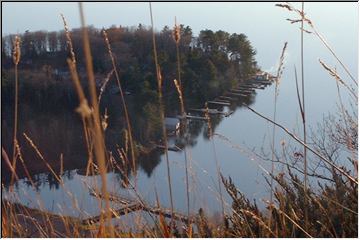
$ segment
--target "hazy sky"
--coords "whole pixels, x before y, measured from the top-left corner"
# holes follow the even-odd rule
[[[285,18],[294,18],[294,15],[283,9],[275,7],[275,3],[224,3],[220,2],[216,3],[161,3],[157,2],[152,4],[155,26],[159,30],[166,25],[173,26],[175,15],[181,24],[189,25],[195,34],[204,29],[223,30],[233,33],[245,33],[258,51],[260,64],[270,68],[270,60],[278,56],[284,41],[289,41],[293,38],[298,36],[298,27],[287,22]],[[17,33],[22,33],[26,30],[60,30],[64,28],[59,13],[64,14],[71,28],[80,27],[78,4],[73,2],[24,3],[8,2],[2,4],[2,34]],[[317,27],[326,35],[329,41],[335,44],[345,44],[350,52],[358,49],[358,9],[357,2],[351,3],[305,3],[305,10],[308,16],[315,22]],[[149,3],[101,3],[97,3],[84,3],[87,24],[91,24],[97,27],[108,27],[112,25],[135,26],[141,23],[150,26]],[[300,2],[293,5],[300,7]]]
[[[276,23],[275,13],[279,20],[286,12],[279,8],[274,7],[275,3],[162,3],[152,3],[156,27],[161,28],[165,25],[173,26],[175,15],[180,22],[189,25],[196,31],[206,28],[215,29],[220,28],[231,31],[252,28],[257,23],[262,23],[267,25]],[[62,12],[68,20],[71,27],[79,27],[80,23],[79,18],[78,4],[74,2],[44,2],[30,3],[22,2],[2,3],[2,28],[3,34],[22,32],[26,30],[58,30],[63,28],[61,19],[59,15]],[[92,24],[97,27],[107,27],[113,24],[126,26],[137,25],[139,22],[150,26],[149,9],[149,4],[141,2],[123,3],[84,3],[87,23]],[[357,3],[306,3],[307,11],[310,15],[312,11],[316,11],[316,16],[311,16],[324,19],[336,16],[331,13],[336,11],[338,15],[346,19],[336,19],[340,22],[349,19],[357,20]]]

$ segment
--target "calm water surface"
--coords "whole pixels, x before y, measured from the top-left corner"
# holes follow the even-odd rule
[[[99,176],[85,176],[75,168],[83,168],[87,155],[82,155],[83,149],[81,128],[75,131],[74,122],[79,126],[80,120],[75,116],[62,116],[38,118],[35,122],[27,125],[31,129],[23,129],[31,132],[35,139],[53,152],[52,156],[59,156],[63,152],[65,157],[69,157],[74,167],[64,173],[64,187],[59,187],[49,173],[45,172],[36,175],[38,186],[36,191],[28,184],[26,178],[16,182],[15,192],[19,201],[29,206],[38,207],[37,199],[41,199],[44,208],[53,212],[77,216],[95,215],[99,213],[98,201],[89,195],[88,187],[101,183]],[[226,136],[230,143],[216,136],[214,137],[215,150],[222,174],[231,177],[238,188],[250,199],[254,199],[261,204],[269,195],[268,185],[265,180],[266,170],[270,170],[270,163],[254,156],[251,152],[270,153],[272,125],[243,107],[238,107],[232,116],[222,118],[214,132]],[[258,52],[257,61],[264,70],[274,71],[284,42],[288,40],[289,46],[286,56],[285,70],[281,81],[277,109],[277,121],[298,134],[302,131],[294,79],[294,65],[300,70],[299,59],[300,34],[297,27],[286,22],[285,18],[290,17],[286,11],[271,9],[270,14],[274,13],[270,27],[265,30],[260,19],[255,20],[254,29],[246,33]],[[319,57],[331,66],[336,66],[341,76],[348,80],[339,65],[314,35],[305,35],[305,64],[307,125],[315,127],[329,113],[337,113],[337,91],[335,81],[322,68],[318,62]],[[204,123],[192,126],[198,131],[192,145],[187,147],[190,164],[191,210],[196,211],[201,207],[212,215],[221,210],[219,198],[213,145],[206,135],[206,129]],[[336,21],[339,17],[332,7],[328,13],[333,16],[325,26],[323,19],[319,19],[319,30],[325,35],[355,76],[357,78],[358,33],[356,29],[357,10],[349,12],[351,17],[341,18],[345,26],[350,26],[346,32]],[[170,207],[167,180],[166,161],[162,153],[141,161],[137,176],[138,193],[149,203],[156,204],[156,191],[163,206]],[[184,151],[169,153],[173,193],[175,207],[178,211],[186,212],[186,191],[185,184]],[[274,84],[262,90],[256,90],[251,107],[269,117],[273,115]],[[125,196],[134,197],[133,190],[121,187],[121,176],[117,173],[107,173],[109,191]],[[277,129],[275,143],[276,149],[281,150],[280,142],[284,140],[286,145],[293,144],[290,138]],[[315,3],[309,10],[310,17],[323,14],[322,9]],[[60,137],[54,138],[51,131],[57,132],[59,126],[63,127]],[[231,206],[231,201],[223,189],[226,204]],[[77,146],[66,146],[70,143],[78,145],[79,153],[73,150]],[[5,198],[11,197],[7,190],[2,190]],[[347,105],[349,101],[344,91],[341,91]],[[277,165],[275,171],[280,171],[282,167]],[[110,132],[113,127],[110,122]],[[295,148],[302,149],[297,144]],[[36,137],[37,132],[40,137]]]

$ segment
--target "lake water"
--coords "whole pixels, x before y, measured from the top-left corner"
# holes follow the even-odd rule
[[[89,195],[88,187],[100,182],[100,176],[85,176],[75,169],[82,168],[86,162],[86,155],[82,155],[83,151],[81,128],[74,129],[73,123],[80,124],[76,114],[69,116],[57,116],[53,119],[37,113],[33,120],[25,125],[30,129],[23,129],[38,141],[39,145],[51,149],[51,156],[71,156],[72,167],[63,174],[64,187],[58,187],[54,180],[48,172],[39,173],[35,176],[39,185],[36,191],[23,179],[17,182],[14,190],[19,201],[31,207],[39,207],[39,198],[43,208],[58,213],[82,217],[99,214],[98,201]],[[230,142],[224,140],[216,135],[214,139],[215,151],[223,176],[230,176],[238,188],[250,199],[254,199],[260,204],[269,197],[269,188],[265,180],[266,173],[264,169],[270,172],[270,163],[255,156],[252,152],[270,154],[272,125],[259,117],[244,107],[237,107],[236,111],[228,117],[223,117],[215,129],[215,133],[226,137]],[[297,101],[294,74],[294,65],[300,70],[300,33],[298,27],[284,20],[291,16],[285,10],[273,9],[268,6],[273,23],[269,23],[269,27],[259,26],[245,32],[257,50],[257,61],[264,70],[275,71],[283,44],[287,40],[289,46],[287,50],[284,73],[281,81],[277,105],[277,121],[302,136],[301,120]],[[330,66],[336,66],[340,75],[350,84],[349,79],[336,61],[315,36],[305,34],[305,86],[307,125],[316,129],[316,125],[329,113],[336,113],[338,100],[335,80],[318,63],[319,58],[323,60]],[[217,176],[213,144],[206,136],[206,124],[194,124],[194,128],[199,132],[193,140],[193,145],[187,147],[188,157],[190,164],[190,204],[192,213],[201,207],[210,214],[215,214],[221,210],[218,191]],[[356,21],[358,12],[354,10],[347,17],[337,15],[334,8],[328,8],[330,17],[325,20],[315,17],[324,16],[324,9],[317,4],[308,5],[309,15],[316,18],[320,32],[327,37],[329,42],[357,79],[358,67],[358,30]],[[142,160],[137,175],[137,188],[143,199],[152,204],[156,204],[155,190],[163,207],[170,207],[167,180],[166,161],[163,154],[159,154],[150,159]],[[187,209],[185,180],[184,151],[176,152],[169,151],[169,156],[175,209],[185,213]],[[251,107],[268,117],[272,118],[274,107],[274,84],[262,90],[256,90]],[[121,180],[118,173],[107,173],[109,191],[124,196],[135,197],[132,190],[124,188],[120,185]],[[294,148],[301,151],[302,147],[296,144],[279,129],[276,129],[275,148],[280,152],[282,140],[287,145],[293,144]],[[222,190],[227,206],[232,204],[224,189]],[[345,90],[340,91],[348,106],[350,102]],[[11,197],[7,190],[3,190],[3,198]],[[2,121],[3,134],[7,121]],[[281,171],[281,166],[276,164],[276,172]],[[73,152],[75,148],[82,149],[77,152]],[[64,130],[58,131],[59,125]],[[54,133],[61,136],[54,138]],[[108,129],[116,128],[110,125]],[[265,11],[265,7],[258,10]],[[347,26],[346,30],[341,26]]]

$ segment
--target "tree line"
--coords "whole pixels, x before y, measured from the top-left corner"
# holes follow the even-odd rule
[[[192,29],[188,26],[180,25],[181,38],[179,44],[183,80],[188,83],[188,94],[201,89],[205,98],[217,91],[229,87],[234,80],[238,80],[253,71],[256,66],[255,51],[245,34],[231,34],[221,30],[215,32],[211,30],[202,30],[197,38],[193,34]],[[140,24],[136,27],[119,27],[113,26],[106,29],[125,88],[136,91],[148,85],[154,85],[155,75],[152,48],[152,33],[149,27]],[[41,31],[32,32],[27,31],[21,35],[21,68],[42,69],[44,65],[49,65],[53,69],[57,69],[63,71],[67,70],[66,59],[69,53],[67,42],[64,31],[51,32]],[[171,83],[176,76],[176,48],[173,36],[173,31],[166,25],[161,31],[156,33],[157,45],[159,53],[159,63],[162,69],[164,78],[169,78]],[[107,74],[112,68],[101,30],[89,26],[89,33],[92,50],[93,61],[95,72]],[[84,57],[82,49],[82,37],[81,28],[71,30],[73,44],[80,70],[84,68]],[[2,52],[3,68],[12,68],[11,54],[14,35],[2,36]]]
[[[230,33],[220,30],[214,31],[208,29],[200,31],[197,37],[189,26],[180,25],[180,39],[178,43],[180,59],[182,88],[186,107],[203,106],[204,102],[224,92],[252,73],[258,70],[255,58],[256,52],[245,34]],[[133,101],[128,101],[130,112],[143,117],[133,117],[134,125],[144,126],[147,124],[149,129],[143,129],[141,138],[148,139],[159,135],[157,120],[159,115],[158,110],[157,84],[152,43],[152,31],[150,27],[140,24],[135,27],[112,26],[106,29],[124,90],[129,94]],[[70,54],[64,30],[51,32],[41,31],[32,32],[27,31],[20,35],[21,41],[21,60],[19,68],[28,72],[21,75],[20,94],[21,101],[29,103],[36,101],[37,109],[52,109],[56,103],[57,108],[67,105],[73,109],[77,104],[77,97],[72,85],[70,75],[65,75],[60,81],[56,78],[61,73],[68,73],[68,67],[66,61]],[[177,76],[177,51],[172,28],[165,26],[162,30],[156,32],[156,38],[159,64],[162,72],[165,109],[168,115],[174,115],[179,114],[179,100],[173,81]],[[90,26],[88,29],[92,53],[94,70],[96,75],[101,80],[113,69],[101,29]],[[11,73],[13,67],[11,54],[15,35],[2,36],[2,86],[5,91],[3,98],[4,102],[12,101],[13,83]],[[82,30],[78,28],[70,31],[79,73],[85,77],[83,83],[86,91],[85,65],[83,49]],[[116,81],[110,79],[103,96],[102,109],[114,105],[110,89],[116,87]]]

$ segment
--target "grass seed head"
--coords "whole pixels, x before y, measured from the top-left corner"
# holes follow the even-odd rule
[[[60,14],[62,18],[65,31],[65,33],[67,41],[67,45],[69,48],[70,53],[71,57],[71,61],[75,64],[76,64],[76,60],[74,50],[73,48],[71,36],[67,22],[63,14]]]
[[[21,55],[20,46],[20,37],[16,36],[15,36],[13,52],[13,61],[15,65],[18,65],[20,60]]]
[[[181,36],[180,31],[180,27],[175,21],[175,24],[173,32],[173,37],[176,43],[178,44],[180,40]]]

